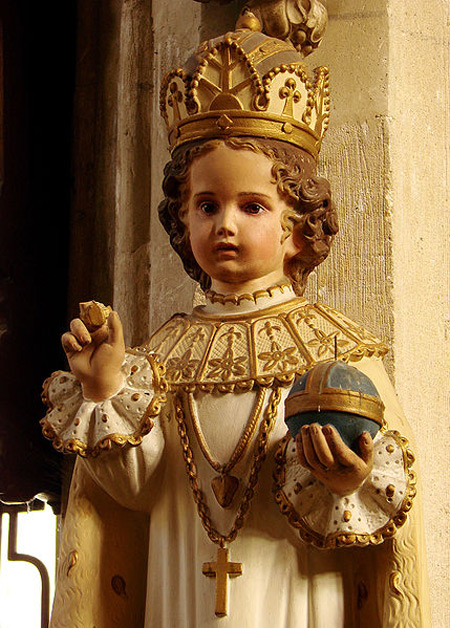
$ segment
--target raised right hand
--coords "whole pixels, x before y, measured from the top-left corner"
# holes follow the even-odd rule
[[[68,359],[70,367],[73,373],[81,383],[84,397],[96,401],[101,401],[111,396],[118,391],[123,380],[121,369],[125,353],[125,349],[122,325],[117,312],[112,311],[105,324],[94,332],[90,333],[83,322],[78,318],[72,320],[70,326],[70,332],[66,332],[61,339],[62,345]]]

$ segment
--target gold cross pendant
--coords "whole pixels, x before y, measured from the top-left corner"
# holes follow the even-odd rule
[[[207,576],[216,578],[215,601],[215,615],[219,617],[227,616],[228,581],[228,576],[235,577],[242,575],[242,563],[234,563],[228,561],[229,550],[224,547],[218,547],[216,562],[208,562],[203,564],[202,573]]]

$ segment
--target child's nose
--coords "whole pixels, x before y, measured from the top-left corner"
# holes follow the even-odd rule
[[[218,235],[233,235],[237,232],[236,223],[236,213],[233,207],[222,208],[222,210],[216,214],[216,231]]]

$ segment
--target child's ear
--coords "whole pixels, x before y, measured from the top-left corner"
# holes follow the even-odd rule
[[[286,237],[284,244],[285,250],[285,261],[288,261],[297,256],[302,252],[305,246],[305,241],[298,229],[293,228],[292,232]]]

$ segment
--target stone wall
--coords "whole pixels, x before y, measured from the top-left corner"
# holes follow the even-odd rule
[[[395,361],[394,378],[400,400],[415,429],[425,497],[424,512],[426,531],[433,627],[450,626],[450,554],[448,540],[450,504],[449,498],[450,478],[449,462],[450,440],[449,420],[450,310],[449,283],[450,257],[450,4],[445,0],[429,0],[418,2],[391,2],[389,14],[390,41],[389,96],[390,157],[392,180],[390,197],[393,234],[393,278],[394,332],[392,341]]]

